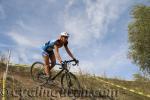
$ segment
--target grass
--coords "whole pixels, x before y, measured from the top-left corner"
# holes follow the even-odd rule
[[[134,89],[134,90],[142,92],[146,94],[150,94],[150,82],[132,81],[128,81],[116,79],[115,78],[113,79],[105,78],[94,76],[94,77],[87,73],[86,74],[81,72],[75,76],[79,77],[78,78],[83,89],[92,90],[96,90],[100,89],[109,90],[109,89],[114,90],[118,90],[119,92],[119,94],[116,100],[150,100],[150,98],[149,98],[142,96],[139,95],[116,87],[109,84],[107,84],[96,79],[97,78],[102,79],[109,82],[125,87],[130,89]],[[14,81],[14,84],[15,88],[22,88],[20,87],[31,88],[37,86],[35,82],[33,82],[30,76],[30,67],[26,67],[20,66],[16,65],[18,66],[9,66],[8,76],[9,74],[9,76],[7,80],[7,86],[8,88],[12,88],[12,82]],[[6,67],[5,64],[0,63],[0,77],[2,80],[2,75],[5,70]],[[99,100],[98,98],[88,97],[89,98],[83,97],[85,98],[79,98],[82,100]],[[14,79],[13,81],[12,76],[14,76]],[[62,99],[67,100],[67,99],[62,98]],[[59,76],[58,81],[60,78]],[[2,86],[1,82],[0,85]],[[56,70],[55,74],[57,72]],[[69,98],[68,100],[70,100]]]

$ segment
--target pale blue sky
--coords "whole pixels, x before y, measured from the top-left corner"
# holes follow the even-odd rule
[[[76,58],[80,60],[80,66],[75,69],[76,71],[80,67],[82,71],[87,72],[93,74],[100,75],[107,74],[108,77],[117,77],[129,80],[133,78],[131,74],[138,72],[138,67],[132,63],[127,57],[128,49],[128,38],[127,34],[128,28],[127,29],[128,24],[131,20],[130,12],[133,5],[140,3],[150,4],[148,0],[112,0],[27,0],[0,0],[0,50],[4,52],[11,48],[12,52],[11,62],[16,63],[25,63],[30,64],[38,60],[42,61],[40,50],[41,45],[47,41],[53,39],[58,38],[60,32],[65,31],[69,32],[71,36],[70,35],[69,42],[69,46]],[[69,59],[63,48],[60,52],[63,59]]]

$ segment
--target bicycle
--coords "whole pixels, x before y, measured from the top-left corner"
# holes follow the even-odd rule
[[[64,64],[62,65],[57,63],[56,65],[60,66],[59,69],[62,69],[58,72],[56,72],[56,75],[52,76],[47,79],[46,80],[43,76],[45,75],[44,70],[44,64],[41,62],[34,62],[31,67],[30,74],[31,72],[31,76],[34,81],[39,82],[40,85],[43,85],[48,83],[48,81],[54,81],[61,73],[61,78],[60,83],[61,81],[61,87],[64,89],[79,89],[81,88],[80,85],[79,81],[76,76],[72,73],[71,73],[69,69],[71,68],[68,66],[72,65],[74,66],[78,64],[79,63],[71,64],[71,63],[76,61],[72,60],[67,60],[69,61],[64,61]]]

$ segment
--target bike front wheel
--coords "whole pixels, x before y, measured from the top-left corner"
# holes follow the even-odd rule
[[[69,72],[65,73],[64,73],[61,78],[61,85],[63,89],[70,89],[68,90],[73,89],[71,90],[75,89],[74,90],[76,89],[79,90],[81,88],[80,85],[80,84],[77,78],[73,73]]]

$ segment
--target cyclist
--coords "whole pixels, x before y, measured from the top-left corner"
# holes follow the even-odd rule
[[[59,38],[55,40],[51,40],[45,43],[42,47],[42,55],[44,59],[44,70],[46,75],[44,76],[48,78],[50,75],[51,77],[51,69],[55,66],[56,62],[56,57],[57,59],[61,65],[62,63],[63,65],[63,62],[60,56],[59,52],[59,48],[64,47],[69,56],[76,62],[74,63],[78,63],[78,61],[73,55],[68,47],[68,42],[69,34],[66,32],[62,32],[61,34],[60,32],[60,36]],[[50,65],[49,61],[50,59],[51,63]],[[54,48],[54,52],[53,50]]]

